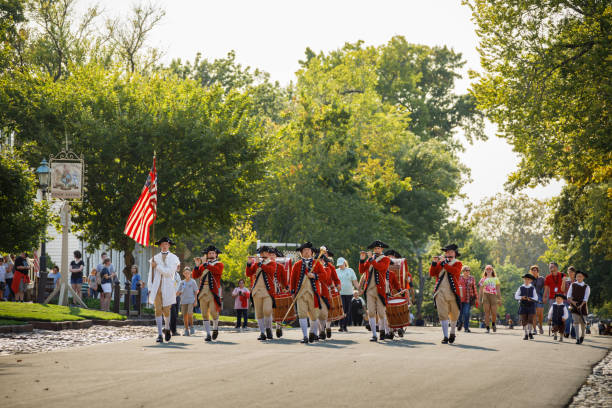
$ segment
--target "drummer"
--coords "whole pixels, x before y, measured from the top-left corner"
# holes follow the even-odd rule
[[[276,293],[274,282],[274,276],[277,266],[275,260],[270,256],[276,253],[267,246],[263,246],[256,251],[261,255],[260,260],[250,256],[247,261],[246,274],[253,282],[251,290],[251,297],[254,307],[260,333],[258,340],[264,341],[273,339],[271,327],[272,327],[273,310],[276,306],[274,296]]]
[[[340,278],[338,278],[338,273],[334,264],[334,253],[328,249],[326,249],[326,254],[321,258],[323,261],[323,265],[329,277],[328,283],[328,287],[330,308],[331,310],[332,298],[334,294],[339,295],[341,285]],[[328,317],[325,321],[325,327],[324,327],[327,338],[331,338],[331,320],[329,320],[329,314]]]
[[[325,278],[326,272],[323,266],[319,260],[313,260],[313,246],[311,242],[306,242],[296,249],[300,252],[301,258],[292,267],[290,279],[290,285],[291,291],[294,296],[300,325],[303,335],[302,343],[307,344],[318,340],[318,322],[319,312],[322,302],[320,297],[321,293],[320,279]],[[311,322],[310,332],[308,332],[308,317]]]
[[[287,272],[282,264],[276,262],[278,257],[283,259],[284,255],[280,250],[272,246],[269,246],[270,250],[269,255],[269,259],[276,264],[274,275],[274,284],[275,290],[277,294],[282,293],[289,293],[289,288],[287,280]],[[279,339],[282,335],[282,326],[280,322],[276,322],[276,335]]]
[[[389,270],[387,271],[389,282],[389,286],[390,292],[388,293],[388,297],[400,297],[408,299],[407,290],[405,290],[400,283],[399,277],[393,271]],[[385,337],[393,340],[394,332],[397,331],[399,337],[403,337],[404,332],[403,328],[396,329],[392,330],[389,326],[388,320],[386,322],[385,331],[390,334]],[[396,251],[391,249],[384,252],[384,255],[388,256],[391,260],[396,259],[401,259],[401,255]]]

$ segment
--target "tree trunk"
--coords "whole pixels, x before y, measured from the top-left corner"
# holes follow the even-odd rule
[[[133,255],[131,250],[127,248],[123,248],[124,258],[124,263],[125,265],[122,272],[126,278],[126,280],[131,282],[132,274],[131,269],[132,267],[135,263],[135,259]]]

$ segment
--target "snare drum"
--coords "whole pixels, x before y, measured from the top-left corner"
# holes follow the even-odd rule
[[[274,296],[276,305],[276,308],[273,309],[273,316],[274,322],[281,322],[287,311],[293,303],[293,299],[290,293],[279,293]],[[292,308],[285,319],[286,322],[290,322],[296,319],[295,308]]]
[[[403,298],[390,298],[387,303],[386,312],[387,318],[390,328],[402,328],[410,325],[410,321],[409,304],[407,299]]]
[[[328,316],[328,320],[334,322],[332,321],[337,321],[343,319],[345,315],[342,304],[341,296],[337,291],[331,294],[330,308]]]

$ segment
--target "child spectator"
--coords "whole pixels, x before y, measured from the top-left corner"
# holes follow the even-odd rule
[[[569,314],[567,308],[564,303],[566,296],[562,293],[557,293],[555,296],[555,302],[551,306],[548,313],[549,325],[552,321],[554,340],[557,340],[557,333],[559,333],[559,341],[562,342],[564,337],[565,325],[565,321],[569,318]]]
[[[94,268],[90,271],[88,278],[88,296],[93,299],[97,298],[98,289],[97,274],[97,270],[98,269]]]
[[[586,272],[576,271],[576,282],[573,282],[569,288],[567,297],[571,305],[571,310],[576,336],[576,344],[581,344],[584,340],[586,323],[585,319],[588,314],[587,304],[590,293],[590,287],[583,281],[587,276]],[[580,326],[580,335],[578,330]]]
[[[352,325],[356,326],[360,326],[363,324],[364,306],[364,301],[359,295],[359,291],[355,290],[353,292],[353,298],[351,299],[350,312],[351,313]]]
[[[523,275],[524,284],[518,288],[515,294],[515,299],[520,302],[519,310],[519,314],[522,326],[525,333],[524,340],[533,339],[532,328],[534,324],[534,320],[536,311],[536,305],[538,301],[538,297],[535,288],[532,283],[536,278],[528,272],[527,274]]]
[[[236,313],[236,324],[235,328],[239,330],[247,330],[248,312],[248,302],[250,294],[249,290],[245,286],[245,282],[242,278],[239,281],[239,286],[233,290],[232,295],[235,300],[234,308]],[[241,319],[242,321],[242,327],[241,324]]]
[[[181,307],[181,311],[183,318],[185,330],[183,335],[188,336],[195,333],[193,322],[193,309],[197,299],[198,287],[194,279],[191,278],[191,268],[185,266],[183,273],[185,279],[180,282],[176,296],[180,297]]]
[[[48,276],[48,279],[53,279],[53,287],[55,288],[57,284],[57,282],[61,277],[60,271],[58,266],[53,266],[52,271]]]

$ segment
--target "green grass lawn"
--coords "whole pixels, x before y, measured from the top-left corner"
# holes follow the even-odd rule
[[[91,319],[110,320],[125,320],[126,317],[118,314],[89,309],[75,308],[65,306],[51,305],[46,305],[35,303],[2,302],[0,305],[0,319],[6,320],[29,321],[48,321],[52,322],[63,321],[71,321]]]

